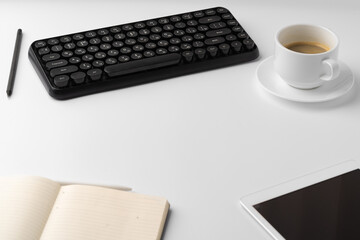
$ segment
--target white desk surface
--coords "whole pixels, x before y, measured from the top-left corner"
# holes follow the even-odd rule
[[[359,1],[263,1],[259,0],[247,1],[184,0],[180,1],[69,1],[15,1],[5,0],[0,2],[1,53],[0,114],[0,175],[21,174],[39,175],[56,180],[130,186],[137,192],[166,197],[171,204],[172,212],[163,240],[206,239],[270,239],[261,228],[239,205],[239,199],[243,196],[304,174],[318,170],[349,159],[360,159],[360,101],[358,81],[360,73],[359,57],[360,51],[360,5]],[[80,31],[212,7],[220,5],[229,8],[259,46],[261,57],[253,62],[126,89],[113,91],[65,101],[58,101],[51,98],[44,88],[27,57],[28,46],[35,40]],[[279,28],[292,23],[312,23],[326,26],[338,34],[341,42],[340,57],[354,72],[356,79],[355,87],[349,94],[337,100],[319,104],[300,104],[278,99],[265,92],[254,79],[255,70],[260,61],[273,54],[274,35]],[[23,41],[13,96],[9,100],[5,93],[16,34],[20,26],[24,32]]]

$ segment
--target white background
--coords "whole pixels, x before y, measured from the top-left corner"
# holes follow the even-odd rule
[[[324,168],[348,159],[360,159],[360,102],[358,82],[349,94],[337,100],[319,104],[300,104],[278,99],[264,92],[254,78],[256,68],[260,61],[273,54],[275,32],[286,25],[297,23],[308,23],[324,25],[337,33],[340,39],[340,59],[352,69],[357,82],[360,74],[359,58],[360,50],[360,5],[358,1],[265,1],[260,0],[246,1],[199,1],[195,0],[167,1],[19,1],[1,0],[0,5],[0,70],[0,175],[21,174],[39,175],[56,180],[130,186],[137,192],[166,197],[171,204],[172,212],[164,239],[180,240],[189,239],[268,239],[267,234],[239,206],[239,199],[245,195],[313,171]],[[47,93],[27,58],[28,46],[35,40],[65,34],[201,9],[223,5],[228,8],[256,42],[262,56],[253,62],[131,88],[93,95],[66,101],[53,100]],[[17,28],[22,28],[24,33],[21,53],[13,96],[9,100],[5,94]]]

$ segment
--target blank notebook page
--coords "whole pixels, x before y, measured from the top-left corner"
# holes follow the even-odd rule
[[[135,193],[109,189],[100,187],[93,187],[81,185],[71,185],[62,187],[40,240],[117,240],[121,239],[132,240],[155,240],[160,239],[161,231],[168,208],[168,204],[165,199],[158,197],[153,197]]]
[[[37,177],[0,177],[0,240],[39,240],[40,236],[48,218],[60,188],[59,184],[43,178]]]

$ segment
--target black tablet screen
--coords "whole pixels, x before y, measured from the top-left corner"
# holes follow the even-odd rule
[[[255,209],[287,240],[351,240],[360,239],[360,170],[358,169],[307,187],[267,201],[254,205]]]

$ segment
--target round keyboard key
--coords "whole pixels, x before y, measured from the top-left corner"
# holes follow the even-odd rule
[[[229,11],[227,9],[223,8],[217,8],[216,11],[221,14],[227,13]]]
[[[222,15],[222,18],[227,20],[232,19],[233,19],[233,18],[232,14],[228,13],[226,13]]]
[[[76,64],[81,62],[81,59],[77,57],[73,57],[69,59],[69,62],[73,64]]]
[[[126,31],[130,31],[133,30],[134,27],[132,25],[128,24],[123,26],[122,25],[122,30]]]
[[[140,23],[135,23],[134,26],[135,28],[140,29],[146,27],[145,23],[139,22]]]
[[[247,39],[243,40],[243,44],[247,47],[246,48],[250,50],[251,49],[255,46],[255,44],[253,40],[249,38],[250,39]]]
[[[231,46],[235,52],[239,52],[240,51],[242,46],[241,42],[237,41],[233,41],[231,44]]]
[[[236,36],[231,34],[232,35],[228,35],[225,37],[227,41],[232,41],[237,40],[237,37]]]
[[[141,29],[139,32],[140,35],[149,35],[150,34],[150,30],[148,29]]]
[[[126,35],[123,33],[117,33],[119,34],[115,34],[114,37],[114,38],[118,40],[122,40],[126,38]]]
[[[183,14],[182,17],[184,20],[189,20],[193,18],[193,15],[190,13],[185,13],[187,14]]]
[[[177,22],[175,25],[176,28],[180,28],[181,29],[186,27],[186,24],[183,22]]]
[[[226,22],[228,23],[227,24],[230,26],[235,26],[239,24],[236,20],[230,20]]]
[[[177,36],[183,36],[185,33],[185,31],[177,29],[177,30],[174,31],[174,35]]]
[[[117,50],[111,49],[113,50],[110,50],[106,53],[110,56],[113,57],[119,55],[119,51]]]
[[[54,82],[55,86],[60,87],[65,87],[67,86],[69,81],[69,77],[66,75],[59,75],[61,76],[57,76],[54,78]]]
[[[146,25],[150,27],[156,26],[157,25],[157,21],[154,20],[150,20],[146,22]]]
[[[50,45],[55,45],[59,44],[59,40],[57,39],[50,39],[50,41],[49,39],[47,43]]]
[[[234,26],[232,29],[232,31],[239,33],[243,32],[243,28],[240,26]]]
[[[171,46],[168,48],[169,52],[175,53],[173,52],[179,52],[180,50],[181,49],[177,46]]]
[[[148,43],[144,46],[148,49],[152,49],[156,48],[156,44],[151,42],[149,43]]]
[[[44,55],[50,53],[50,49],[47,47],[39,49],[38,53],[40,54],[38,55]]]
[[[194,47],[196,48],[200,48],[204,46],[204,43],[200,41],[195,41],[193,44]]]
[[[205,14],[209,16],[217,14],[216,13],[216,11],[212,9],[208,10],[207,11],[206,9]]]
[[[200,25],[199,27],[198,25],[198,30],[200,31],[204,31],[202,32],[207,31],[209,30],[209,27],[205,25]]]
[[[168,24],[164,26],[163,25],[163,29],[166,31],[172,31],[174,28],[174,26],[170,24]]]
[[[200,59],[204,59],[206,52],[206,50],[202,48],[197,48],[195,51],[195,55]]]
[[[60,45],[56,45],[54,46],[50,49],[54,52],[59,52],[63,50],[63,47]]]
[[[74,43],[66,43],[64,46],[65,49],[70,50],[74,49],[76,46]]]
[[[159,55],[163,55],[167,53],[167,50],[164,48],[158,48],[157,50],[156,48],[156,53]]]
[[[65,43],[71,42],[72,41],[71,37],[67,36],[63,37],[61,37],[60,40],[60,42]]]
[[[94,38],[89,41],[91,43],[89,44],[96,45],[97,45],[101,43],[101,40],[98,38]]]
[[[74,72],[76,73],[72,73],[70,77],[71,77],[76,84],[80,84],[84,82],[85,80],[86,74],[82,72]]]
[[[46,46],[46,42],[42,41],[39,41],[37,42],[33,45],[37,48],[42,48]]]
[[[85,33],[85,36],[88,38],[92,38],[96,37],[97,33],[96,35],[96,32],[92,31]]]
[[[52,54],[44,55],[42,58],[42,60],[46,62],[51,61],[52,61],[56,60],[60,58],[60,55],[58,53],[54,53]]]
[[[194,13],[194,15],[196,18],[200,18],[205,16],[205,15],[202,11],[198,11]]]
[[[100,60],[96,60],[93,62],[93,66],[98,68],[103,66],[106,64],[102,61]]]
[[[153,33],[158,33],[162,32],[162,28],[160,27],[152,27],[151,30]]]
[[[193,54],[194,56],[193,52],[190,51],[186,51],[182,53],[182,55],[185,59],[188,63],[189,62],[193,59]]]
[[[127,47],[124,47],[120,49],[120,52],[123,54],[127,54],[131,53],[132,49],[131,51],[131,48]]]
[[[149,38],[142,36],[140,37],[136,40],[140,43],[145,43],[149,41]]]
[[[77,44],[78,47],[87,47],[89,43],[85,40],[80,40],[82,41],[78,41]]]
[[[139,52],[139,51],[143,51],[144,50],[144,46],[140,45],[135,45],[134,47],[133,45],[133,50]]]
[[[155,52],[151,51],[152,50],[148,50],[144,52],[144,56],[147,57],[151,57],[155,56]]]
[[[197,29],[193,27],[189,27],[191,28],[186,28],[185,32],[186,30],[186,33],[191,34],[193,34],[197,32]]]
[[[117,41],[113,42],[112,46],[116,48],[119,48],[124,46],[124,43],[121,41]]]
[[[150,39],[153,41],[157,41],[161,39],[161,36],[157,34],[152,34],[151,36],[150,34]]]
[[[170,32],[164,32],[163,34],[162,32],[162,37],[165,38],[170,38],[174,35]]]
[[[86,50],[82,48],[79,48],[75,50],[75,54],[80,55],[82,55],[86,53]]]
[[[102,75],[102,70],[100,69],[92,69],[88,71],[87,70],[87,75],[92,79],[90,80],[96,81],[101,79]]]
[[[88,54],[87,54],[83,56],[82,59],[83,61],[88,62],[93,60],[94,58],[92,55]]]
[[[163,47],[165,47],[169,45],[169,42],[165,40],[160,40],[159,42],[158,40],[158,44],[157,42],[158,46]]]
[[[170,38],[170,43],[175,45],[176,44],[180,44],[181,42],[182,41],[178,38],[172,38],[171,40]]]
[[[126,36],[127,34],[127,37],[134,38],[138,36],[138,33],[135,31],[131,31],[127,32]]]
[[[177,16],[172,16],[171,18],[170,16],[170,21],[173,22],[177,22],[181,21],[181,17]]]
[[[95,58],[99,59],[103,59],[106,58],[106,53],[102,52],[98,52],[95,54]]]
[[[125,40],[125,44],[129,45],[133,45],[136,44],[136,40],[131,38]]]
[[[209,52],[209,54],[213,57],[215,57],[217,55],[218,49],[216,46],[211,46],[207,47],[207,52]]]
[[[184,44],[181,44],[181,49],[184,50],[190,50],[192,48],[191,44],[186,43],[182,43]]]
[[[108,50],[111,49],[111,45],[107,43],[102,44],[100,45],[100,49],[106,51],[104,50]]]
[[[91,64],[89,63],[84,63],[80,64],[80,69],[85,70],[87,70],[91,68]]]
[[[205,37],[205,35],[201,33],[196,33],[194,36],[195,39],[200,40],[204,39]]]
[[[121,28],[119,27],[112,27],[110,30],[110,32],[115,34],[121,32]]]
[[[132,59],[137,60],[142,58],[142,54],[140,53],[133,53],[131,56]]]
[[[225,44],[221,44],[220,43],[219,48],[223,54],[227,55],[229,52],[230,48],[229,44],[223,43]]]
[[[101,29],[96,32],[101,36],[104,36],[109,34],[109,31],[106,29]]]
[[[250,37],[244,32],[241,33],[239,33],[238,32],[237,37],[241,39],[246,39]]]
[[[68,58],[68,57],[72,57],[73,56],[73,52],[68,50],[67,50],[63,52],[62,51],[62,56]]]
[[[190,26],[194,26],[198,25],[198,22],[195,20],[189,20],[191,21],[187,21],[187,25]]]
[[[87,51],[91,53],[95,53],[95,52],[99,51],[99,48],[96,46],[89,46],[87,49]]]
[[[83,39],[84,39],[84,35],[80,34],[75,34],[73,37],[73,38],[75,41],[79,41]]]
[[[121,56],[117,59],[121,62],[128,62],[130,59],[130,57],[126,55],[123,55]]]
[[[189,42],[193,41],[193,37],[189,36],[184,36],[181,38],[183,42]]]
[[[108,43],[108,42],[112,42],[113,41],[113,37],[108,35],[107,36],[103,36],[102,39],[102,41]]]
[[[169,19],[167,18],[162,18],[158,20],[159,23],[164,25],[165,24],[169,23]]]
[[[112,65],[117,63],[117,60],[114,58],[107,58],[109,59],[105,59],[107,60],[105,61],[107,65]]]

